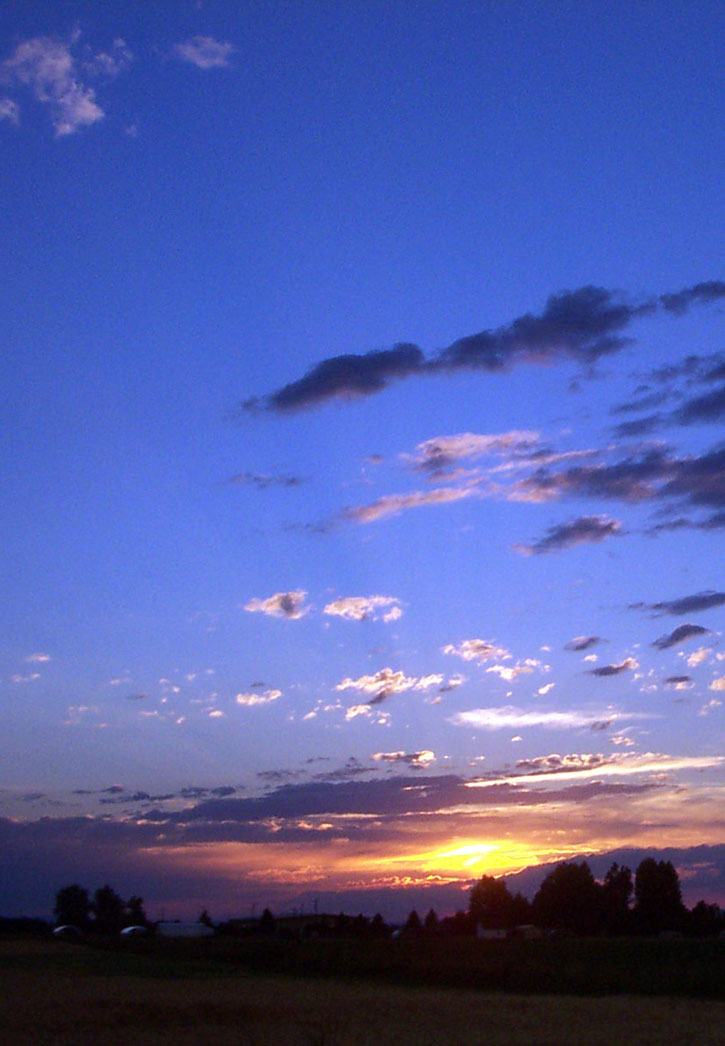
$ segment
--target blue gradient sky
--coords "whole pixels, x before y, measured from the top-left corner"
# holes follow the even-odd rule
[[[6,3],[0,12],[0,170],[2,265],[3,600],[0,604],[0,802],[6,853],[40,865],[102,827],[116,842],[87,872],[151,883],[158,854],[179,872],[179,905],[207,878],[236,884],[227,905],[276,890],[448,882],[587,849],[724,843],[723,802],[723,412],[725,408],[722,5],[718,3],[287,3]]]

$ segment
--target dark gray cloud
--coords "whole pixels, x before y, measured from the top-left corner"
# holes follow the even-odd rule
[[[660,295],[659,301],[664,309],[674,314],[683,314],[692,306],[696,304],[704,304],[725,298],[725,282],[717,280],[704,281],[675,293],[667,293]]]
[[[659,533],[689,529],[708,531],[721,529],[725,528],[725,509],[704,519],[696,520],[685,517],[679,517],[675,519],[648,527],[643,533],[650,536],[657,536]]]
[[[567,358],[589,365],[605,355],[616,353],[633,340],[624,333],[636,318],[660,309],[680,315],[696,304],[704,304],[722,298],[725,285],[718,281],[706,281],[682,290],[644,301],[629,303],[620,293],[591,285],[550,295],[541,314],[526,313],[503,326],[462,337],[427,360],[418,346],[401,342],[391,348],[360,354],[345,354],[327,358],[309,369],[305,375],[262,398],[254,397],[241,404],[244,410],[282,412],[317,406],[333,398],[351,398],[376,394],[397,380],[419,374],[468,370],[501,372],[519,363],[537,363]]]
[[[636,669],[638,666],[637,662],[629,656],[620,663],[601,666],[588,670],[590,674],[600,677],[607,677],[621,674],[627,671]]]
[[[698,625],[688,624],[684,624],[674,629],[671,633],[660,637],[652,643],[652,646],[662,650],[667,649],[686,641],[694,637],[703,635],[710,634],[710,630]]]
[[[651,303],[632,305],[625,303],[617,293],[592,285],[550,296],[541,315],[526,313],[507,326],[474,334],[460,339],[442,351],[432,364],[435,368],[501,370],[520,360],[534,362],[557,357],[572,357],[586,363],[595,362],[600,356],[618,351],[632,340],[621,335],[636,316],[652,311],[654,307]]]
[[[722,353],[713,353],[705,355],[690,354],[677,363],[655,368],[647,374],[648,380],[664,384],[669,384],[680,378],[684,378],[690,381],[714,381],[725,377],[725,358]]]
[[[688,675],[672,675],[665,678],[663,681],[665,685],[680,687],[688,684],[692,682],[692,678]]]
[[[725,414],[725,384],[705,394],[690,399],[672,415],[673,419],[683,425],[711,422],[721,420]]]
[[[313,777],[313,781],[330,783],[343,782],[353,780],[357,777],[369,774],[373,772],[377,772],[378,767],[371,767],[362,763],[354,757],[350,757],[344,765],[334,770],[315,774]]]
[[[656,616],[668,614],[678,616],[690,613],[699,612],[725,605],[725,593],[712,590],[707,590],[702,592],[672,600],[652,603],[641,603],[630,604],[630,609],[642,609],[654,611]]]
[[[611,429],[617,438],[630,438],[649,434],[668,425],[678,425],[685,426],[718,422],[725,416],[725,385],[721,385],[713,390],[689,399],[680,407],[674,411],[658,413],[620,423]]]
[[[612,432],[618,439],[627,439],[647,435],[661,428],[664,424],[668,415],[658,413],[640,418],[622,422],[612,427]]]
[[[566,644],[564,649],[572,651],[584,651],[602,641],[600,636],[580,636],[574,638]]]
[[[605,498],[634,503],[649,500],[673,500],[699,507],[725,508],[725,445],[720,445],[699,455],[678,457],[664,446],[649,448],[613,463],[602,462],[589,465],[575,465],[563,469],[541,467],[519,482],[516,493],[525,500],[539,500],[565,496]]]
[[[227,484],[246,485],[252,485],[259,490],[265,490],[271,487],[276,487],[289,488],[301,485],[304,481],[299,477],[291,475],[278,475],[260,474],[248,472],[242,472],[234,475],[227,480]]]
[[[612,408],[610,412],[613,415],[627,414],[660,406],[669,399],[669,393],[662,391],[649,392],[645,395],[641,395],[639,399],[620,404]]]
[[[300,379],[288,384],[263,399],[252,398],[242,405],[245,410],[264,410],[283,412],[314,406],[333,398],[349,398],[369,395],[383,390],[395,380],[421,372],[426,368],[422,351],[413,344],[398,344],[391,349],[374,351],[363,354],[346,354],[326,359],[313,367]]]
[[[613,536],[620,534],[620,522],[601,516],[582,516],[570,522],[550,527],[542,538],[533,544],[528,546],[523,545],[517,546],[518,550],[528,554],[541,554],[568,548],[584,543],[596,543]]]

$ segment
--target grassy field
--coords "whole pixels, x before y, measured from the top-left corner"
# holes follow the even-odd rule
[[[203,953],[196,941],[191,948],[173,946],[143,951],[121,948],[97,949],[51,941],[0,941],[3,1002],[0,1011],[0,1044],[86,1046],[162,1044],[181,1046],[213,1042],[219,1046],[265,1046],[276,1043],[305,1046],[382,1046],[389,1044],[519,1046],[566,1046],[570,1044],[656,1046],[666,1043],[721,1046],[725,1041],[725,1004],[722,1000],[635,996],[624,994],[595,997],[527,994],[382,983],[312,975],[306,977],[264,973],[233,961],[230,948]]]

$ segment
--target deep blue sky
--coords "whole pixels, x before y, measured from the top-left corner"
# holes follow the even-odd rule
[[[722,843],[723,576],[723,135],[723,4],[717,3],[364,3],[6,3],[0,11],[0,209],[3,399],[3,598],[0,610],[0,813],[10,817],[6,847],[43,863],[90,825],[122,834],[126,879],[176,826],[178,873],[187,884],[212,871],[249,888],[278,875],[277,888],[427,880],[509,869],[586,848]]]

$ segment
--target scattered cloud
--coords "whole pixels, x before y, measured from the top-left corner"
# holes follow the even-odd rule
[[[379,752],[373,755],[373,760],[384,762],[391,764],[403,764],[415,769],[424,769],[431,763],[435,761],[435,754],[429,750],[418,751],[420,752],[408,753],[402,751],[388,752]]]
[[[562,756],[555,753],[549,755],[519,760],[516,764],[516,770],[526,774],[533,775],[580,771],[595,769],[612,760],[612,758],[601,754],[569,754]]]
[[[20,124],[20,111],[18,103],[8,97],[2,97],[0,100],[0,120],[6,120],[16,126]]]
[[[684,624],[674,629],[672,632],[659,638],[652,643],[652,646],[662,650],[670,648],[694,637],[709,634],[709,630],[699,625],[688,624]]]
[[[711,653],[710,649],[705,647],[701,647],[694,651],[688,655],[686,660],[688,667],[693,668],[704,662]]]
[[[83,75],[113,78],[132,61],[132,54],[123,40],[117,39],[108,53],[102,52],[80,61],[73,52],[80,39],[80,32],[76,31],[67,39],[52,37],[36,37],[19,43],[12,56],[1,64],[0,70],[5,80],[29,89],[36,101],[49,107],[56,137],[70,135],[103,119],[104,113],[96,98],[95,90],[82,80]],[[18,112],[17,105],[10,100],[11,104],[5,115],[12,120]]]
[[[491,642],[480,638],[464,640],[459,645],[448,644],[442,648],[443,653],[458,656],[467,661],[476,661],[480,663],[494,658],[511,659],[510,652],[497,646]]]
[[[281,474],[280,475],[260,474],[246,471],[238,473],[230,477],[226,482],[231,485],[251,485],[255,487],[259,490],[266,490],[272,487],[293,488],[302,484],[303,480],[297,476]]]
[[[609,537],[618,535],[621,526],[620,522],[601,515],[595,516],[581,516],[570,522],[549,527],[543,538],[531,545],[515,545],[516,550],[525,555],[540,554],[567,548],[584,543],[597,543]]]
[[[238,693],[235,699],[236,703],[243,706],[248,707],[260,706],[269,704],[277,700],[282,694],[281,690],[273,689],[268,689],[261,693],[255,692]]]
[[[672,675],[667,677],[663,680],[664,685],[672,687],[677,690],[682,690],[691,689],[694,683],[689,675]]]
[[[231,65],[230,57],[235,50],[234,45],[228,42],[220,42],[209,36],[198,35],[174,46],[174,51],[179,58],[203,70],[215,68],[225,68]]]
[[[443,675],[433,674],[421,677],[407,676],[401,671],[393,671],[390,667],[386,667],[371,675],[364,675],[356,679],[346,678],[334,688],[338,691],[352,689],[358,692],[373,695],[367,705],[381,704],[390,695],[411,690],[426,690],[443,683]]]
[[[299,619],[309,612],[310,607],[303,604],[307,594],[306,590],[294,590],[287,592],[278,592],[266,599],[254,598],[245,605],[244,610],[251,612],[260,612],[270,616],[285,618],[290,620]]]
[[[380,616],[379,612],[383,610],[382,617],[385,622],[390,622],[398,619],[402,614],[399,598],[390,596],[375,595],[366,597],[341,597],[325,605],[324,613],[331,616],[339,616],[346,620],[358,621],[369,620],[375,620]]]
[[[27,663],[46,663],[51,661],[52,659],[49,654],[41,652],[33,653],[25,657],[24,660]]]
[[[639,668],[639,664],[633,657],[627,657],[621,663],[605,665],[592,669],[588,670],[589,674],[601,677],[606,677],[616,675]]]
[[[720,677],[716,678],[710,683],[709,689],[713,691],[725,691],[725,675]]]
[[[725,592],[707,590],[696,594],[672,600],[653,603],[638,603],[630,605],[630,609],[641,609],[652,610],[658,616],[667,614],[677,616],[695,612],[700,612],[713,608],[725,605]]]
[[[507,682],[513,682],[520,674],[531,674],[538,663],[531,661],[527,661],[523,663],[517,663],[512,666],[499,665],[499,664],[488,666],[485,670],[487,674],[496,674],[503,680]]]
[[[601,642],[601,637],[597,636],[577,636],[566,644],[564,649],[571,651],[584,651]]]

